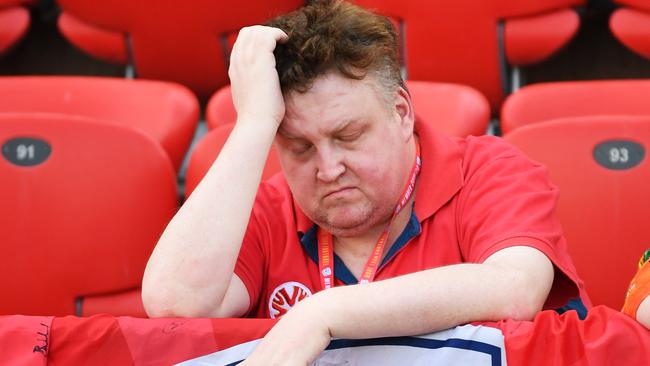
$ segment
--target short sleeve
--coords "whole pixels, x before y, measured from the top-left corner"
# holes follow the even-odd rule
[[[467,165],[466,184],[460,196],[457,222],[461,252],[467,262],[481,263],[494,253],[502,249],[513,246],[530,246],[542,251],[556,266],[556,276],[547,305],[554,307],[563,306],[569,299],[579,297],[579,286],[574,267],[568,255],[562,229],[556,214],[556,204],[559,193],[557,188],[550,183],[547,171],[544,166],[529,159],[516,149],[499,140],[491,140],[500,146],[497,150],[489,149],[495,156],[478,160]]]
[[[238,258],[235,265],[234,273],[241,279],[245,286],[249,295],[250,303],[246,314],[250,315],[252,309],[254,309],[259,301],[263,280],[263,270],[265,266],[264,244],[264,226],[256,213],[258,210],[254,207],[243,239]]]

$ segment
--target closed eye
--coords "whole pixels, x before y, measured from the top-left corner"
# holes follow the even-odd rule
[[[336,136],[336,139],[343,142],[353,142],[360,138],[362,136],[363,130],[359,129],[354,131],[349,132],[341,133]]]
[[[313,145],[309,142],[297,139],[289,142],[289,149],[293,154],[298,155],[306,153]]]

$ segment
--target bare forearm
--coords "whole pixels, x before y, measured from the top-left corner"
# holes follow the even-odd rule
[[[305,308],[317,309],[313,313],[321,313],[333,337],[350,338],[363,338],[423,334],[475,321],[494,321],[508,318],[519,319],[530,319],[543,305],[553,279],[551,263],[532,275],[521,270],[504,269],[497,266],[481,264],[462,264],[438,268],[369,284],[335,288],[318,294],[311,299],[315,306],[308,304]]]
[[[147,295],[151,296],[149,307],[162,307],[162,313],[173,315],[204,315],[222,302],[230,281],[268,152],[272,143],[275,132],[274,123],[238,123],[214,164],[192,194],[169,224],[158,243],[148,263],[143,283],[143,293],[147,304]]]

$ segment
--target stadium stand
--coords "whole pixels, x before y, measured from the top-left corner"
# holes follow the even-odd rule
[[[564,229],[570,253],[594,305],[604,304],[614,309],[621,309],[627,287],[637,268],[638,257],[648,246],[649,231],[647,221],[650,216],[650,191],[646,188],[650,178],[650,167],[646,150],[650,143],[650,116],[585,116],[556,120],[520,127],[503,137],[520,148],[531,158],[547,166],[551,179],[560,189],[558,215]]]
[[[494,113],[496,114],[504,96],[510,92],[512,83],[518,84],[517,80],[511,80],[507,69],[541,62],[564,46],[575,34],[579,26],[579,18],[573,7],[585,4],[583,0],[552,0],[502,1],[486,0],[477,2],[472,0],[452,1],[357,0],[356,3],[393,18],[399,26],[403,47],[404,58],[408,79],[450,82],[472,86],[487,96]]]
[[[30,24],[30,18],[29,11],[21,5],[30,3],[32,1],[16,0],[0,0],[0,56],[7,52],[24,36],[28,29]]]
[[[501,113],[501,129],[504,135],[523,126],[559,118],[585,116],[610,115],[650,115],[650,104],[646,98],[650,93],[650,79],[646,80],[625,80],[581,81],[529,84],[508,97],[504,102]]]
[[[220,87],[228,84],[227,67],[229,52],[238,31],[243,26],[261,23],[273,15],[284,13],[297,8],[304,3],[299,0],[250,1],[235,3],[210,0],[180,1],[136,1],[124,0],[99,2],[83,0],[57,0],[64,11],[59,19],[59,29],[76,46],[96,57],[113,62],[127,62],[133,66],[136,77],[174,81],[189,87],[202,99],[206,99]]]
[[[199,106],[195,96],[183,86],[169,82],[138,80],[127,80],[119,78],[48,76],[0,77],[0,112],[45,112],[88,117],[140,129],[157,141],[166,151],[176,170],[179,169],[192,140],[199,116]]]
[[[177,196],[174,170],[163,149],[150,137],[136,129],[81,117],[36,113],[0,113],[0,138],[3,156],[0,160],[0,201],[0,246],[3,252],[0,268],[0,292],[4,295],[0,307],[0,314],[82,315],[103,312],[119,315],[145,316],[138,290],[147,260],[165,226],[177,209]]]
[[[510,2],[486,1],[468,4],[464,1],[448,2],[395,1],[391,0],[362,0],[355,2],[390,16],[401,31],[406,70],[409,79],[460,83],[475,87],[487,96],[495,112],[512,86],[506,68],[524,66],[543,61],[563,47],[575,34],[580,20],[573,7],[584,4],[584,0],[567,0]],[[246,2],[234,7],[215,1],[171,2],[149,6],[141,1],[137,7],[119,0],[97,4],[81,0],[58,0],[64,10],[59,20],[59,28],[70,41],[89,54],[107,61],[134,65],[136,76],[175,81],[190,87],[203,99],[228,82],[226,74],[227,56],[238,29],[243,26],[262,22],[271,15],[291,10],[301,5],[303,1]],[[479,63],[475,62],[477,57],[483,60]]]
[[[0,359],[11,364],[134,364],[184,362],[264,335],[272,320],[228,319],[136,319],[146,316],[139,295],[144,266],[161,232],[178,207],[179,191],[188,197],[210,167],[231,132],[236,118],[227,78],[228,57],[239,28],[294,9],[310,0],[284,0],[236,2],[202,0],[180,1],[0,0],[0,201],[0,249],[0,294],[0,335]],[[485,134],[488,120],[500,111],[500,128],[490,130],[521,148],[533,159],[548,166],[550,177],[560,188],[558,212],[572,257],[595,306],[583,320],[574,312],[543,311],[532,321],[506,320],[480,328],[494,332],[502,343],[502,364],[587,365],[645,364],[650,357],[648,331],[619,310],[640,254],[648,247],[649,174],[646,150],[650,137],[650,43],[650,0],[461,0],[453,1],[391,0],[350,0],[389,16],[402,41],[403,69],[419,118],[454,136]],[[186,175],[183,161],[194,134],[201,135],[207,126],[199,121],[199,99],[207,103],[205,115],[209,132],[194,145]],[[261,179],[267,179],[280,170],[279,158],[272,147]],[[453,333],[443,332],[429,340],[438,342]],[[123,65],[135,80],[124,80]],[[458,337],[447,345],[458,345]]]
[[[406,81],[407,87],[412,97],[415,111],[419,117],[436,126],[439,131],[450,136],[457,136],[480,135],[484,134],[488,126],[490,115],[490,107],[485,97],[474,89],[470,87],[458,84],[443,83],[422,81]],[[236,122],[236,113],[231,98],[230,87],[226,86],[218,91],[210,100],[206,108],[207,124],[208,128],[211,129],[223,124],[228,124]]]
[[[616,0],[615,2],[622,6],[610,16],[610,29],[620,42],[641,56],[650,59],[650,1],[646,0]]]

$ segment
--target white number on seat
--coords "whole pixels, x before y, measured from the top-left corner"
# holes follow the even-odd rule
[[[625,163],[629,161],[629,152],[627,148],[618,148],[614,147],[609,150],[609,154],[610,162],[613,163]]]

